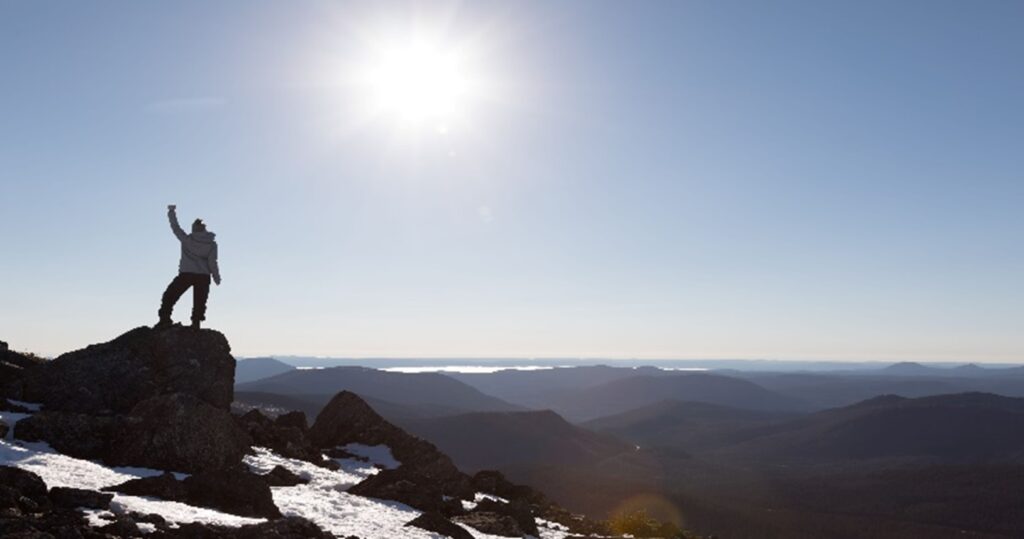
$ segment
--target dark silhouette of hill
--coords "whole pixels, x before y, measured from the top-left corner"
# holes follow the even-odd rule
[[[528,370],[504,370],[492,373],[451,373],[447,375],[472,386],[485,393],[516,404],[536,409],[543,409],[554,399],[565,393],[598,386],[617,380],[643,375],[648,376],[674,375],[679,373],[651,367],[626,368],[598,365],[596,366],[562,367],[548,369]]]
[[[401,425],[407,430],[436,444],[442,451],[451,456],[459,467],[471,471],[486,469],[503,469],[513,466],[543,463],[548,465],[594,463],[635,450],[634,446],[610,436],[597,433],[571,424],[552,411],[532,411],[528,412],[493,412],[475,413],[446,417],[404,421]]]
[[[428,416],[438,416],[480,411],[516,411],[518,407],[488,395],[452,378],[436,373],[399,373],[359,367],[335,367],[320,369],[298,369],[265,379],[237,385],[238,391],[277,394],[323,405],[339,391],[351,391],[370,401],[381,401],[405,407],[414,407],[417,413]]]
[[[791,416],[780,414],[739,409],[707,403],[666,400],[625,412],[592,420],[582,424],[585,428],[614,435],[645,447],[668,447],[690,451],[711,446],[715,447],[739,441],[756,433],[757,429]]]
[[[760,411],[796,411],[804,407],[798,401],[775,393],[746,380],[707,373],[674,374],[669,375],[647,376],[643,375],[615,380],[604,384],[551,396],[546,406],[572,421],[581,422],[628,411],[665,400],[685,400]]]
[[[846,406],[882,395],[896,395],[911,398],[967,392],[982,392],[1014,397],[1024,397],[1024,376],[1014,368],[990,369],[1005,374],[976,376],[970,370],[968,375],[957,376],[960,369],[939,369],[923,366],[922,374],[938,370],[942,375],[917,374],[913,375],[872,372],[820,373],[737,373],[736,376],[755,383],[777,393],[806,403],[817,410]]]
[[[937,369],[915,362],[900,362],[881,369],[884,372],[892,374],[905,375],[930,375]]]
[[[267,378],[296,369],[292,366],[270,357],[264,357],[262,358],[251,358],[238,360],[236,364],[235,377],[235,385]]]
[[[834,462],[839,461],[893,458],[911,458],[939,462],[1024,461],[1024,399],[980,393],[964,393],[911,399],[895,396],[882,396],[847,407],[820,412],[779,425],[769,432],[725,450],[725,454],[753,459],[763,459]]]

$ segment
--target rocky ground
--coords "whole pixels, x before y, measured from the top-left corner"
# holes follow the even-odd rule
[[[358,396],[345,391],[336,395],[310,426],[302,412],[270,418],[255,409],[243,415],[230,414],[235,364],[226,337],[213,330],[194,331],[179,326],[164,330],[137,328],[111,341],[63,355],[49,362],[0,348],[0,439],[8,465],[0,467],[0,537],[127,537],[345,537],[347,530],[360,530],[363,537],[535,537],[559,539],[572,535],[608,534],[605,526],[565,511],[529,487],[512,484],[496,471],[465,475],[438,448],[388,423]],[[44,457],[65,459],[71,470],[91,465],[105,474],[103,481],[84,482],[54,474]],[[170,509],[224,515],[219,519],[181,519]],[[93,485],[88,489],[46,484],[40,474],[56,482]]]

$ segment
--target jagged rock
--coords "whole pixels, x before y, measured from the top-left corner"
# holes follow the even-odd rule
[[[485,499],[479,502],[470,514],[478,512],[491,513],[495,513],[509,517],[515,520],[518,527],[524,533],[537,537],[540,535],[536,523],[536,521],[529,505],[521,501],[511,499],[508,503]]]
[[[317,447],[326,448],[354,443],[388,446],[406,474],[402,479],[415,479],[438,487],[444,495],[463,497],[472,494],[468,476],[458,470],[449,457],[440,452],[433,444],[409,434],[385,420],[357,395],[348,391],[341,391],[322,409],[310,431],[310,438]]]
[[[242,516],[276,518],[282,516],[274,503],[269,485],[263,476],[259,476],[241,468],[207,471],[194,474],[179,482],[172,474],[168,473],[153,477],[133,479],[121,484],[104,488],[103,490],[139,496],[151,496],[173,501],[211,508]]]
[[[54,487],[49,492],[49,496],[52,502],[57,506],[67,508],[74,508],[81,507],[95,509],[107,509],[114,495],[91,490],[62,487]]]
[[[514,518],[497,513],[480,511],[481,512],[473,512],[463,516],[455,517],[455,521],[473,528],[484,533],[509,537],[522,537],[525,533],[519,526]]]
[[[187,503],[215,508],[235,515],[270,518],[277,518],[282,515],[274,502],[268,483],[261,476],[239,469],[204,472],[189,476],[183,482],[187,492]]]
[[[111,417],[99,417],[73,413],[59,412],[40,412],[21,420],[15,424],[14,437],[21,440],[32,442],[46,442],[57,451],[77,458],[105,460],[109,455],[112,440],[120,424],[120,419]]]
[[[117,429],[107,461],[113,464],[139,466],[159,469],[192,472],[227,468],[239,463],[252,444],[251,438],[237,426],[229,413],[221,409],[215,408],[191,395],[178,393],[153,397],[138,404],[126,418],[122,427]]]
[[[293,486],[301,484],[305,484],[310,481],[295,474],[282,466],[277,465],[269,473],[261,475],[270,486]]]
[[[163,475],[133,479],[120,484],[103,488],[102,490],[137,496],[150,496],[172,501],[184,501],[187,497],[186,487],[170,472],[164,472]]]
[[[4,422],[0,420],[0,439],[1,439],[5,438],[9,430],[9,426]]]
[[[273,421],[257,409],[253,409],[237,418],[237,423],[253,440],[253,445],[270,448],[279,455],[289,458],[294,458],[318,463],[322,460],[321,453],[314,448],[308,437],[304,414],[297,412],[298,416],[291,414],[286,414]]]
[[[189,394],[213,407],[228,411],[233,398],[233,382],[235,363],[225,336],[213,330],[196,331],[181,327],[158,330],[141,326],[109,342],[90,346],[84,349],[65,354],[25,373],[22,399],[43,403],[46,410],[61,410],[93,414],[127,413],[143,401],[157,395],[176,393]]]
[[[438,512],[425,512],[413,520],[405,524],[405,526],[414,527],[441,534],[452,539],[473,539],[473,535],[463,528],[452,522]]]

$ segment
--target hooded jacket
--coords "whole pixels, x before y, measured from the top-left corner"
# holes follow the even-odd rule
[[[172,231],[181,243],[181,256],[179,266],[179,273],[189,273],[211,275],[214,281],[219,284],[221,280],[217,260],[218,251],[214,233],[206,231],[195,231],[190,234],[186,234],[179,224],[175,210],[169,210],[168,215]]]

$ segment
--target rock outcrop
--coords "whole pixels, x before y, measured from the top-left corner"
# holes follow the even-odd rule
[[[227,468],[239,463],[252,445],[252,439],[237,426],[228,412],[211,406],[191,395],[178,393],[158,396],[141,402],[122,420],[109,455],[105,460],[113,464],[138,466],[186,472],[197,472]]]
[[[211,330],[197,331],[179,326],[161,330],[143,327],[132,330],[111,341],[66,354],[25,371],[20,397],[43,404],[43,411],[17,423],[14,437],[28,441],[45,441],[60,452],[76,457],[101,460],[107,464],[139,466],[193,473],[230,467],[239,463],[252,444],[252,439],[236,424],[229,411],[233,393],[234,362],[228,342],[222,334]]]
[[[31,442],[44,441],[60,452],[75,457],[102,461],[110,465],[138,466],[192,473],[234,466],[239,463],[252,444],[248,435],[237,426],[228,412],[211,406],[188,394],[168,394],[141,401],[128,415],[98,416],[68,412],[40,412],[15,424],[15,438]]]
[[[177,326],[167,329],[157,330],[147,327],[136,328],[111,341],[64,354],[24,373],[22,400],[42,403],[47,411],[69,411],[94,415],[128,413],[141,402],[155,396],[174,393],[189,394],[213,407],[228,411],[233,398],[233,381],[235,365],[227,339],[218,332],[206,329],[199,331]]]
[[[310,438],[315,445],[321,448],[330,448],[355,443],[373,446],[382,444],[389,447],[393,455],[401,464],[398,471],[385,471],[396,480],[407,480],[431,489],[439,488],[444,495],[455,497],[471,495],[468,477],[459,471],[450,459],[429,442],[409,434],[385,420],[364,401],[353,393],[344,391],[337,394],[320,413],[310,431]]]

